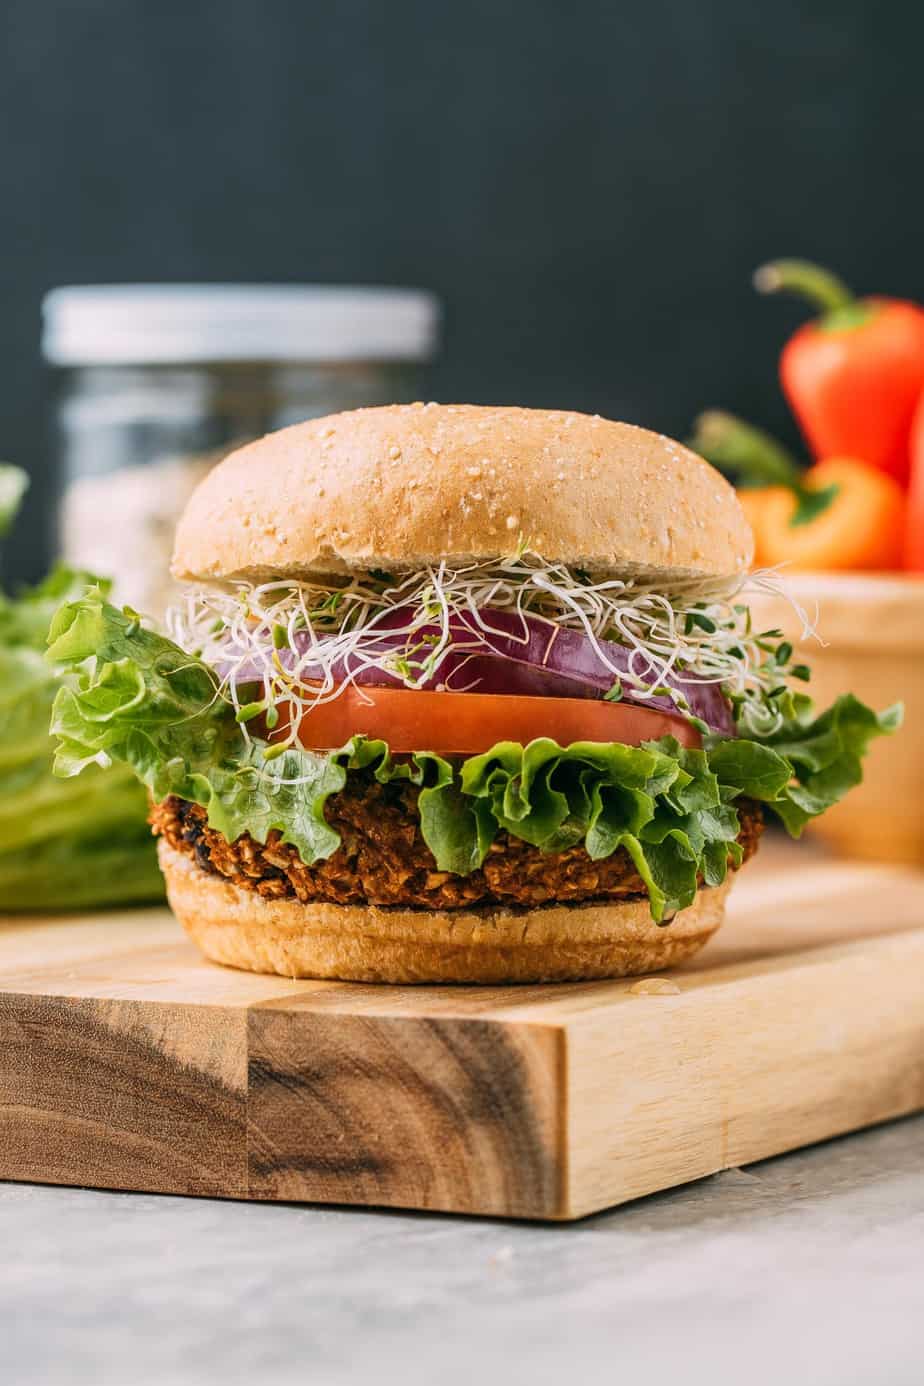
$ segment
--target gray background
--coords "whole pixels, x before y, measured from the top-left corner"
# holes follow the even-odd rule
[[[48,462],[43,430],[48,385],[37,359],[38,300],[54,283],[126,280],[316,280],[422,284],[440,291],[448,305],[446,352],[432,389],[435,397],[584,407],[683,434],[698,408],[720,402],[794,437],[775,383],[776,348],[801,313],[795,305],[760,302],[749,286],[750,271],[769,255],[799,253],[824,259],[860,288],[924,297],[921,58],[924,47],[924,5],[883,0],[651,0],[633,5],[611,0],[324,0],[158,0],[7,0],[0,64],[0,357],[2,368],[0,455],[32,468],[38,481],[6,566],[18,575],[36,574],[43,564]]]
[[[0,1378],[14,1386],[583,1386],[920,1386],[924,1372],[924,1172],[924,1117],[917,1117],[689,1185],[567,1226],[363,1210],[234,1203],[0,1184]]]

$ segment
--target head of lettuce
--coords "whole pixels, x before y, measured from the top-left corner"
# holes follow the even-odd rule
[[[849,695],[818,716],[799,686],[809,674],[779,631],[754,631],[746,601],[752,537],[732,489],[708,464],[668,438],[602,419],[542,411],[413,405],[357,411],[289,428],[238,451],[216,468],[192,499],[178,529],[174,571],[192,585],[165,638],[94,590],[63,608],[52,624],[50,658],[72,673],[54,703],[59,771],[68,776],[126,764],[148,787],[171,906],[209,958],[258,971],[376,981],[531,981],[617,976],[664,967],[691,955],[719,927],[731,879],[756,848],[766,811],[794,834],[857,783],[867,741],[897,725],[897,712],[877,715]]]
[[[163,885],[148,824],[146,793],[128,766],[95,767],[78,780],[57,778],[52,771],[54,743],[48,731],[52,705],[65,677],[61,666],[43,657],[50,620],[61,603],[78,599],[92,579],[87,575],[58,567],[44,582],[13,597],[0,592],[0,912],[51,911],[154,901],[163,897]],[[6,531],[25,489],[25,475],[18,469],[0,465],[0,534]]]

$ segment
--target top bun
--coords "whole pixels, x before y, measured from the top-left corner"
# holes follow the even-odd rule
[[[560,561],[600,576],[646,577],[665,581],[690,577],[733,578],[747,570],[753,555],[753,536],[732,488],[707,462],[677,442],[646,429],[576,413],[464,405],[413,404],[364,409],[321,418],[275,432],[232,453],[209,474],[194,493],[178,526],[172,572],[180,579],[204,581],[339,574],[375,567],[409,572],[441,561],[485,561],[513,553],[521,540],[549,562]]]

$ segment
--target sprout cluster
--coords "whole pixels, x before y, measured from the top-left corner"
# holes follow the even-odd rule
[[[580,569],[547,562],[524,546],[507,559],[456,567],[445,563],[402,577],[374,570],[364,575],[324,581],[283,579],[261,583],[239,581],[190,593],[167,617],[171,635],[183,648],[222,670],[221,695],[231,701],[242,724],[262,713],[273,728],[281,701],[290,705],[291,721],[287,743],[297,740],[299,720],[317,704],[336,698],[370,666],[385,670],[410,689],[438,685],[441,665],[448,655],[485,649],[476,631],[491,635],[491,611],[530,613],[584,633],[615,680],[610,697],[640,698],[668,694],[681,712],[687,709],[681,685],[696,681],[721,684],[734,705],[739,726],[747,733],[767,736],[782,726],[791,705],[790,680],[807,680],[808,668],[792,662],[793,652],[778,630],[755,632],[746,600],[749,593],[782,591],[774,572],[757,572],[732,585],[726,581],[680,581],[666,592],[643,580],[608,578],[597,581]],[[630,672],[615,668],[602,643],[614,640],[630,651]],[[477,629],[461,640],[450,619],[458,613]],[[815,633],[807,614],[797,607],[805,636]],[[390,648],[381,650],[385,632]]]

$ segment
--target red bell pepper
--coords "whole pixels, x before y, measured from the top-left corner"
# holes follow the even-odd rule
[[[904,562],[906,569],[924,574],[924,394],[922,392],[912,425],[910,447],[912,467],[908,503]]]
[[[862,459],[906,484],[909,473],[909,431],[917,402],[924,386],[924,309],[909,301],[876,297],[857,299],[834,275],[807,261],[781,260],[763,266],[755,275],[755,284],[761,292],[791,291],[801,295],[820,308],[820,317],[798,329],[783,349],[779,366],[783,389],[815,457],[848,456]]]

